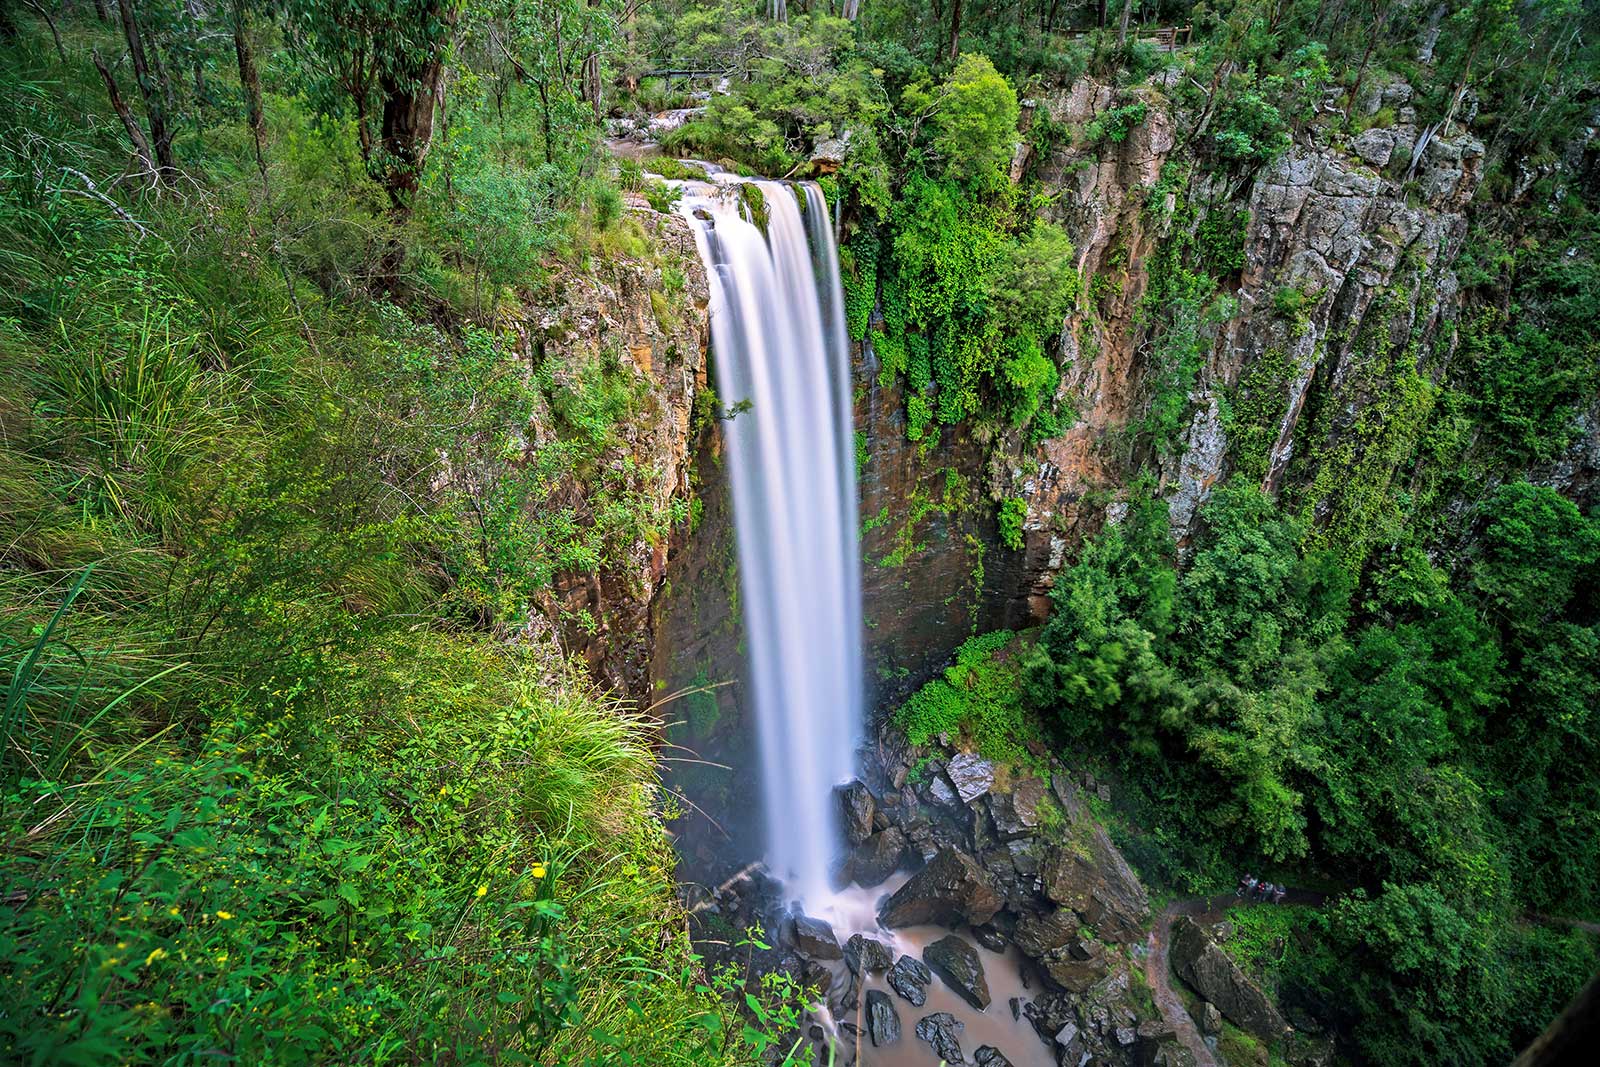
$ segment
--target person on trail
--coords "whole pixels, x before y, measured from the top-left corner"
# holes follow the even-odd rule
[[[1257,884],[1257,879],[1252,875],[1247,873],[1241,880],[1239,885],[1236,889],[1236,897],[1248,898],[1255,888]]]
[[[1264,881],[1258,885],[1256,899],[1263,902],[1267,900],[1274,888],[1272,883]]]
[[[1280,884],[1275,887],[1273,891],[1273,902],[1276,904],[1281,904],[1286,896],[1286,890],[1284,886]]]

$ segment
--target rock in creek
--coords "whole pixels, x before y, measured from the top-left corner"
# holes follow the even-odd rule
[[[900,828],[892,827],[870,835],[853,849],[848,860],[848,872],[849,878],[864,887],[869,888],[880,884],[889,878],[899,867],[907,845],[906,837]]]
[[[900,1019],[889,995],[879,990],[868,990],[865,1000],[868,1031],[873,1045],[880,1048],[897,1042],[901,1035]]]
[[[844,957],[831,925],[826,921],[803,915],[794,915],[793,920],[793,933],[795,948],[802,956],[815,960],[836,960]]]
[[[1287,1024],[1269,998],[1255,986],[1199,925],[1186,915],[1174,922],[1170,955],[1175,972],[1205,999],[1215,1005],[1224,1017],[1266,1041],[1275,1041],[1284,1034]]]
[[[986,923],[972,927],[972,933],[974,938],[981,946],[997,953],[1005,951],[1007,943],[1005,936],[993,923]]]
[[[858,933],[849,938],[843,950],[843,958],[852,972],[859,974],[864,970],[868,973],[880,973],[887,970],[894,960],[890,949],[881,942]]]
[[[888,899],[879,911],[879,921],[885,927],[891,929],[917,925],[938,925],[953,927],[961,923],[978,924],[989,922],[1002,906],[1001,898],[990,877],[969,857],[948,847],[940,850],[922,871],[918,872]]]
[[[985,1010],[992,1001],[981,960],[976,949],[961,937],[951,934],[928,946],[923,952],[923,958],[929,968],[966,1001],[980,1011]]]
[[[855,780],[837,790],[841,810],[844,833],[849,844],[853,846],[861,844],[872,834],[876,803],[867,786],[859,780]]]
[[[887,980],[889,984],[897,993],[914,1006],[919,1007],[923,1006],[927,999],[926,988],[932,979],[931,971],[921,961],[904,954],[888,972]]]
[[[967,1062],[964,1058],[958,1037],[965,1026],[948,1012],[937,1012],[923,1018],[916,1025],[915,1032],[918,1037],[929,1044],[937,1055],[945,1060],[948,1067],[965,1067]]]
[[[946,771],[963,804],[970,804],[979,797],[989,792],[994,782],[994,767],[992,762],[975,754],[959,753],[950,759]]]
[[[987,1046],[981,1046],[976,1050],[974,1059],[977,1067],[1013,1067],[1011,1061],[995,1048]]]

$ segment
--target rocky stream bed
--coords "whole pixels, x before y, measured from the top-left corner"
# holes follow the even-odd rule
[[[822,994],[807,1028],[820,1064],[885,1066],[1086,1067],[1091,1064],[1194,1067],[1223,1062],[1217,1051],[1222,1019],[1285,1051],[1291,1063],[1311,1067],[1329,1062],[1330,1046],[1324,1037],[1295,1030],[1213,939],[1218,909],[1207,902],[1180,902],[1154,917],[1146,890],[1084,798],[1087,791],[1105,795],[1105,786],[1056,766],[1046,774],[1018,773],[971,753],[928,754],[910,748],[886,727],[861,779],[837,791],[848,848],[834,879],[839,892],[827,907],[803,914],[759,868],[748,869],[714,893],[699,891],[691,901],[693,933],[713,961],[731,933],[755,924],[776,933],[774,948],[749,961],[755,971],[785,970]],[[1202,1005],[1195,1018],[1172,987],[1180,978]]]

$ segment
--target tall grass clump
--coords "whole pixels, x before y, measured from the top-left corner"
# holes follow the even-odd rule
[[[179,135],[183,174],[164,188],[130,175],[121,125],[109,121],[88,51],[112,40],[96,23],[63,19],[64,64],[36,26],[0,52],[0,499],[0,1035],[0,1062],[41,1062],[749,1064],[795,1026],[793,988],[751,986],[749,1023],[726,1011],[743,979],[701,972],[675,898],[646,725],[522,630],[529,600],[565,566],[602,567],[653,522],[624,471],[600,462],[642,399],[614,359],[567,378],[533,370],[491,322],[502,292],[562,245],[551,194],[513,214],[495,206],[532,180],[508,149],[480,160],[452,215],[432,203],[398,236],[353,157],[349,128],[308,115],[300,99],[268,95],[270,161],[263,176],[234,118],[210,104]],[[396,293],[372,285],[382,252],[400,240],[434,248],[407,269],[472,278],[467,302],[405,277]],[[615,203],[599,193],[595,225],[620,235]]]

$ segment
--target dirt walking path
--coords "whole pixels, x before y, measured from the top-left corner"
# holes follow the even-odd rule
[[[1188,916],[1204,922],[1218,922],[1232,906],[1255,903],[1268,907],[1264,902],[1245,901],[1233,894],[1224,893],[1209,897],[1189,898],[1172,902],[1160,914],[1148,936],[1144,968],[1147,984],[1166,1023],[1174,1029],[1179,1041],[1194,1055],[1197,1067],[1221,1067],[1220,1062],[1207,1044],[1181,998],[1172,986],[1171,970],[1168,963],[1171,925],[1180,916]],[[1327,901],[1324,893],[1291,889],[1284,903],[1320,906]]]
[[[1147,938],[1148,952],[1144,961],[1144,971],[1147,984],[1166,1023],[1174,1029],[1178,1039],[1195,1059],[1197,1067],[1220,1067],[1219,1061],[1208,1046],[1180,997],[1172,987],[1168,957],[1171,925],[1179,915],[1195,915],[1203,913],[1210,908],[1212,902],[1204,897],[1171,902],[1158,917]]]

